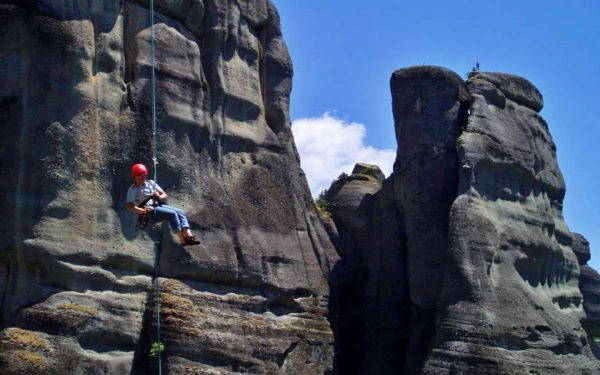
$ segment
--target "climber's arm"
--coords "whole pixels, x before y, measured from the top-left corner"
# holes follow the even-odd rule
[[[142,214],[152,211],[153,208],[151,207],[142,208],[138,207],[133,203],[132,202],[128,202],[127,205],[127,209],[131,212],[139,215]]]
[[[160,190],[162,191],[155,191],[153,194],[153,198],[157,199],[161,201],[165,201],[167,199],[167,195],[164,191]]]

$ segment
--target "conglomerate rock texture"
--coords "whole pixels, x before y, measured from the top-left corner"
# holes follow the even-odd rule
[[[340,255],[340,261],[336,265],[331,277],[330,319],[335,335],[335,369],[338,374],[397,373],[402,368],[399,363],[405,354],[407,333],[405,324],[407,287],[405,271],[402,267],[404,254],[400,251],[402,240],[400,228],[401,217],[393,198],[392,183],[390,179],[384,180],[378,167],[358,163],[352,174],[333,183],[326,196],[334,222],[327,228]]]
[[[134,231],[135,217],[124,209],[130,164],[151,161],[150,28],[147,0],[0,0],[0,197],[6,214],[0,217],[0,374],[156,374],[158,361],[147,356],[156,337],[159,300],[164,373],[177,374],[251,373],[258,374],[594,374],[600,372],[597,347],[589,335],[597,335],[598,275],[585,264],[590,256],[585,239],[570,232],[561,215],[565,187],[548,127],[539,114],[544,102],[538,90],[523,78],[506,74],[474,72],[466,82],[448,69],[424,66],[395,71],[391,83],[398,150],[393,174],[386,179],[377,167],[359,163],[351,175],[336,181],[327,194],[333,220],[325,220],[328,236],[315,210],[292,139],[288,110],[293,68],[281,35],[278,14],[269,0],[156,0],[156,35],[158,183],[170,193],[169,203],[185,210],[202,245],[182,248],[165,224],[153,231],[158,244]]]
[[[470,95],[468,120],[457,142],[459,173],[458,195],[451,207],[449,218],[449,247],[431,352],[424,366],[424,373],[435,374],[445,371],[496,373],[595,373],[600,365],[592,356],[587,336],[580,323],[584,315],[581,294],[578,287],[579,266],[572,248],[573,238],[562,217],[562,204],[565,192],[565,185],[557,163],[556,150],[545,121],[538,113],[543,105],[541,93],[525,79],[507,74],[479,73],[470,76],[467,85]]]
[[[334,242],[342,259],[332,274],[332,325],[337,338],[335,367],[342,373],[373,374],[599,374],[600,364],[594,356],[597,347],[580,322],[594,328],[586,318],[579,284],[580,270],[575,252],[582,253],[577,235],[570,233],[561,213],[565,186],[556,158],[556,149],[545,121],[539,114],[544,102],[538,90],[525,79],[509,74],[475,72],[465,82],[455,73],[440,67],[423,66],[398,70],[392,75],[391,84],[398,151],[393,174],[376,189],[372,183],[352,177],[332,185],[329,198],[334,223],[328,231],[338,234]],[[593,313],[597,286],[581,287],[591,297],[587,309]]]
[[[580,265],[580,270],[579,287],[583,297],[583,307],[586,314],[583,325],[590,336],[600,338],[600,274],[586,263],[591,259],[590,245],[585,237],[577,233],[573,233],[574,242],[573,249]]]
[[[185,209],[201,245],[182,248],[167,226],[158,227],[159,255],[156,259],[152,240],[134,234],[135,217],[124,208],[130,166],[137,161],[151,165],[150,17],[147,1],[109,0],[0,1],[0,153],[1,163],[0,196],[5,213],[0,220],[0,373],[105,374],[156,373],[157,361],[148,357],[150,345],[156,338],[157,297],[152,280],[159,274],[164,371],[171,374],[228,373],[326,374],[332,370],[333,334],[326,317],[329,290],[327,278],[338,257],[317,215],[292,139],[288,110],[293,67],[281,34],[278,15],[270,0],[157,0],[155,22],[156,45],[158,182],[169,194],[169,204]]]

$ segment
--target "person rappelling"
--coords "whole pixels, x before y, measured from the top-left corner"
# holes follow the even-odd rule
[[[131,174],[134,182],[128,189],[127,194],[127,210],[138,215],[138,227],[144,227],[148,221],[156,222],[169,221],[172,229],[177,232],[181,245],[186,246],[196,245],[200,244],[191,231],[187,218],[182,210],[162,203],[167,199],[167,195],[161,187],[153,180],[147,180],[148,170],[144,164],[135,164],[132,168]]]

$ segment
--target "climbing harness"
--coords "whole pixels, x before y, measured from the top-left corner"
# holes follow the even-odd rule
[[[149,213],[142,213],[144,214],[139,214],[138,217],[136,225],[136,231],[145,231],[147,226],[149,223]],[[139,204],[138,203],[137,207],[142,208],[144,208],[146,204],[153,197],[149,197]]]
[[[156,108],[155,65],[155,45],[154,22],[154,0],[150,0],[151,26],[151,86],[152,108],[152,136],[151,147],[153,167],[154,182],[156,183],[157,179],[157,167],[158,165],[156,143]],[[157,316],[156,320],[157,328],[157,332],[156,341],[159,348],[160,348],[157,353],[158,365],[158,371],[159,375],[162,375],[162,347],[160,331],[160,290],[158,265],[160,249],[159,238],[156,228],[154,234],[155,272],[155,276],[154,278],[156,290],[156,306]]]
[[[154,211],[141,214],[138,214],[138,218],[136,224],[136,232],[140,232],[145,233],[147,232],[147,228],[150,223],[154,229],[155,224],[154,219]],[[150,196],[144,200],[135,207],[144,209],[149,201],[153,199],[153,196]],[[154,200],[152,205],[154,208],[159,207],[163,204],[159,200]],[[155,191],[156,189],[156,183],[157,182],[153,181]]]

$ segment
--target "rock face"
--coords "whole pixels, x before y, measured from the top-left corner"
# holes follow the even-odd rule
[[[348,362],[359,374],[429,374],[598,373],[600,365],[592,353],[595,347],[580,323],[586,316],[578,283],[581,274],[575,253],[584,253],[565,223],[562,214],[565,185],[556,160],[556,149],[545,122],[538,113],[543,106],[542,96],[533,85],[521,77],[496,73],[475,73],[465,82],[456,74],[443,68],[425,66],[399,70],[392,75],[391,84],[398,149],[393,175],[383,181],[381,190],[332,185],[331,203],[342,200],[345,207],[361,207],[365,215],[356,210],[332,211],[336,230],[340,235],[336,244],[342,259],[332,278],[332,322],[336,336],[342,342],[336,344],[336,367],[347,370]],[[354,278],[350,290],[345,290],[347,270],[360,270],[361,278]],[[347,345],[348,325],[357,327],[353,338],[356,345]],[[345,189],[364,194],[354,194],[354,204]],[[347,306],[360,313],[350,314]]]
[[[373,194],[380,189],[384,177],[379,167],[366,164],[357,164],[354,169],[351,175],[335,181],[327,192],[326,200],[330,203],[331,211],[333,215],[343,222],[343,228],[347,229],[350,236],[356,236],[366,231],[367,219],[366,215],[370,210],[372,203],[371,199]]]
[[[590,336],[595,337],[600,337],[600,274],[586,263],[591,259],[590,244],[581,234],[573,233],[573,248],[574,252],[577,257],[580,267],[579,287],[583,297],[583,306],[585,313],[585,318],[582,324]]]
[[[556,160],[556,149],[545,122],[538,113],[543,103],[537,89],[523,79],[508,75],[490,74],[474,74],[466,81],[471,97],[467,123],[457,142],[460,169],[458,194],[449,213],[449,251],[433,341],[431,354],[426,361],[423,373],[439,373],[440,369],[469,372],[476,368],[488,373],[594,373],[600,365],[592,358],[586,334],[579,323],[583,316],[582,300],[578,287],[578,263],[572,248],[572,236],[562,217],[562,203],[565,191],[565,185]]]
[[[135,161],[150,164],[151,147],[150,66],[150,20],[147,1],[30,0],[1,2],[0,10],[0,80],[1,160],[0,198],[8,214],[0,218],[0,373],[155,373],[157,364],[147,356],[151,342],[156,341],[156,294],[153,287],[154,275],[159,274],[164,370],[170,373],[230,372],[296,374],[325,374],[332,369],[333,335],[325,316],[329,291],[327,277],[338,257],[318,217],[292,140],[288,110],[293,68],[280,30],[278,14],[270,1],[214,0],[156,1],[155,33],[156,37],[158,183],[169,193],[169,204],[184,208],[202,245],[182,248],[166,226],[158,227],[159,255],[156,259],[151,239],[134,236],[135,217],[125,210],[125,193],[130,183],[129,168]]]
[[[444,275],[441,271],[447,261],[448,247],[448,213],[456,194],[458,174],[456,143],[467,109],[456,98],[464,82],[457,74],[442,68],[417,67],[397,71],[392,75],[391,86],[398,151],[393,174],[394,198],[402,213],[402,227],[406,257],[405,267],[407,273],[411,314],[408,335],[407,361],[405,367],[409,373],[418,371],[427,353],[428,341],[434,330],[433,322]]]
[[[288,110],[293,68],[281,35],[278,14],[269,0],[157,0],[155,17],[158,127],[157,144],[151,145],[150,69],[150,21],[147,1],[7,0],[0,5],[0,175],[0,199],[7,214],[0,217],[0,373],[156,374],[158,362],[147,357],[161,322],[162,364],[165,373],[342,374],[514,374],[599,373],[598,350],[588,335],[597,335],[598,274],[585,264],[590,256],[585,239],[570,232],[561,215],[565,188],[547,125],[539,114],[544,102],[538,90],[525,79],[507,74],[475,73],[465,82],[451,70],[435,67],[408,68],[394,72],[391,82],[398,151],[393,175],[386,179],[376,166],[359,164],[350,175],[334,183],[327,195],[334,221],[326,223],[331,241],[315,209],[292,139]],[[158,181],[170,194],[170,204],[184,208],[202,245],[182,248],[165,224],[151,233],[158,243],[134,233],[135,217],[124,209],[130,166],[137,161],[149,164],[152,146],[159,150]]]
[[[336,337],[335,371],[340,374],[361,374],[396,373],[402,368],[403,356],[398,355],[406,350],[407,333],[404,318],[408,312],[406,305],[407,287],[404,253],[400,251],[403,240],[400,230],[401,215],[394,199],[392,179],[384,180],[379,168],[358,163],[352,174],[333,183],[327,194],[333,216],[333,239],[342,259],[336,265],[331,277],[330,321]]]

